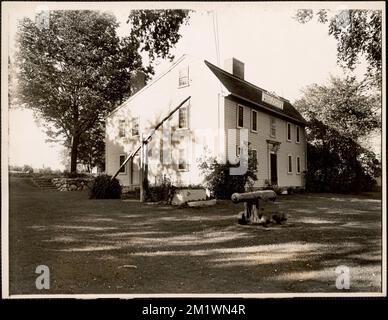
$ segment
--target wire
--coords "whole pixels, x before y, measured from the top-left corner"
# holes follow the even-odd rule
[[[220,54],[219,45],[218,28],[218,21],[217,16],[215,11],[214,10],[212,11],[213,17],[213,29],[215,45],[216,52],[217,66],[220,67]]]

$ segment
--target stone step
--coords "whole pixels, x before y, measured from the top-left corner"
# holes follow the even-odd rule
[[[46,191],[53,190],[51,191],[57,190],[56,186],[52,183],[51,179],[41,178],[34,178],[36,179],[32,179],[33,183],[38,187]]]

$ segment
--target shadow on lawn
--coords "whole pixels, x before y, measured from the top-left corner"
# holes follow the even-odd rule
[[[345,265],[351,268],[351,291],[381,291],[381,202],[371,199],[358,200],[351,196],[315,195],[298,195],[279,198],[279,205],[290,217],[285,225],[266,228],[258,226],[241,226],[236,223],[236,216],[242,206],[234,205],[227,201],[210,208],[176,208],[118,201],[88,201],[84,195],[72,195],[60,193],[53,195],[64,207],[47,219],[37,219],[24,225],[54,268],[57,281],[54,291],[64,293],[216,293],[305,292],[335,292],[336,266]],[[78,206],[71,203],[65,204],[69,196],[79,201]]]

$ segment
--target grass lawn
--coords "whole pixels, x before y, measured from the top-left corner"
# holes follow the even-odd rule
[[[10,178],[10,294],[77,293],[243,293],[306,292],[338,292],[335,285],[337,266],[345,265],[350,268],[350,291],[381,292],[381,199],[372,195],[355,196],[351,195],[313,194],[281,196],[278,201],[280,208],[290,216],[285,225],[266,228],[259,226],[241,226],[237,224],[237,214],[243,207],[226,200],[212,208],[179,208],[117,200],[89,200],[87,192],[67,192],[43,191],[34,186],[29,179]],[[47,265],[50,269],[50,290],[37,290],[35,286],[35,268],[39,265]]]

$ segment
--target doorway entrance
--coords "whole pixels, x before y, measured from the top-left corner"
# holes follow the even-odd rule
[[[277,154],[271,152],[270,155],[270,169],[271,185],[277,185],[278,183],[277,165]]]

